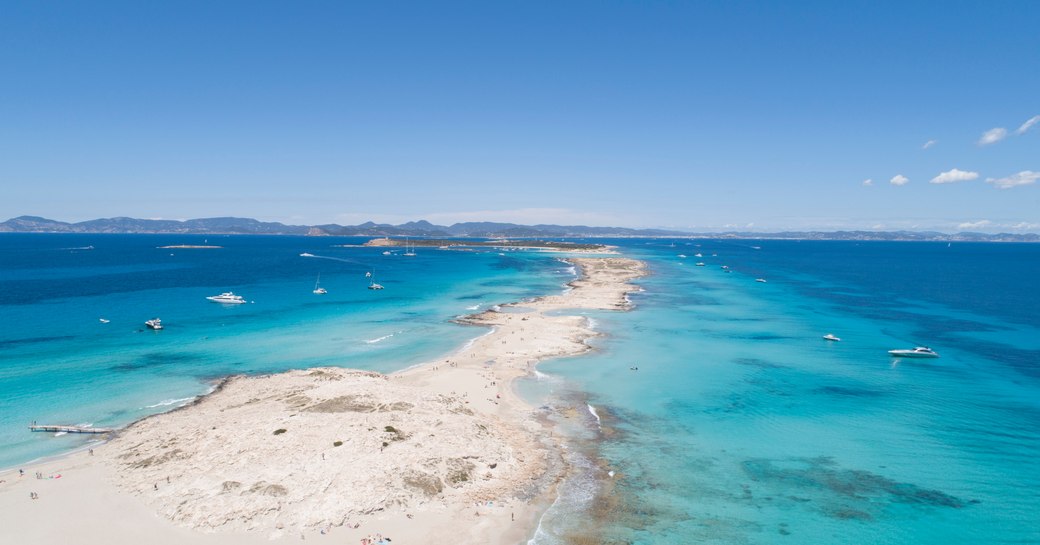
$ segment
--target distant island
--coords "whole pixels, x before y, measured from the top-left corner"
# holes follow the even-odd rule
[[[457,248],[489,247],[496,248],[525,249],[540,249],[558,251],[599,252],[611,250],[611,246],[600,244],[585,244],[568,241],[518,240],[506,240],[502,239],[488,240],[432,239],[407,239],[383,237],[367,241],[362,246],[375,247],[424,247]]]
[[[33,216],[20,216],[0,223],[0,233],[102,233],[125,234],[218,234],[395,237],[419,237],[427,239],[484,238],[631,238],[642,237],[675,238],[821,240],[975,242],[1040,242],[1040,235],[1033,233],[1016,234],[1008,233],[991,234],[974,232],[946,233],[931,231],[843,231],[743,232],[703,233],[656,229],[638,229],[619,227],[566,226],[541,224],[536,225],[490,222],[467,222],[441,226],[422,220],[396,225],[369,222],[351,226],[328,224],[309,226],[286,225],[278,222],[263,222],[248,218],[222,217],[184,220],[157,220],[122,217],[100,219],[71,223]]]

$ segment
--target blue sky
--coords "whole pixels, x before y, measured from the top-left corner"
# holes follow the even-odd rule
[[[1040,113],[1040,2],[526,2],[170,2],[8,2],[0,10],[0,219],[29,213],[69,221],[116,216],[180,219],[230,215],[301,224],[426,220],[441,223],[478,220],[707,229],[920,229],[1040,232],[1040,123],[1020,129]]]

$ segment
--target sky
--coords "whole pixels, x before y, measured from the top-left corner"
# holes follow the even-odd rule
[[[479,2],[4,2],[0,12],[0,220],[27,214],[68,221],[120,216],[173,219],[236,216],[295,224],[496,221],[709,230],[896,229],[1040,233],[1040,1],[801,1],[795,2],[565,1]]]

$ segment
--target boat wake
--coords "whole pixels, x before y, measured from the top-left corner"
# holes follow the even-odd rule
[[[364,342],[368,344],[374,344],[390,338],[394,336],[395,332],[384,336],[373,339],[365,340]]]
[[[318,255],[307,253],[301,253],[300,256],[310,258],[323,259],[341,262],[354,264],[365,265],[357,260],[336,257],[330,256],[326,256]]]

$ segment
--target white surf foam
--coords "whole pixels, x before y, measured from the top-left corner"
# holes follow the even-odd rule
[[[140,409],[148,409],[161,407],[175,405],[183,405],[192,401],[196,398],[194,397],[190,397],[175,399],[166,399],[154,404],[143,407]]]
[[[602,423],[601,419],[596,410],[595,407],[590,404],[586,404],[589,412],[596,420],[598,427],[602,428]]]

